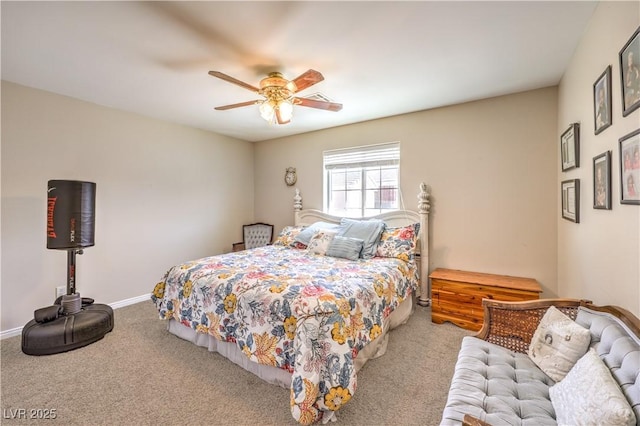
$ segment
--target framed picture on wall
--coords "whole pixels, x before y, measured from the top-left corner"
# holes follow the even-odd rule
[[[562,171],[566,171],[574,168],[579,167],[579,123],[572,123],[569,127],[561,136],[561,155]]]
[[[594,113],[595,133],[596,135],[600,133],[612,124],[611,80],[611,66],[608,66],[593,85]]]
[[[593,158],[593,192],[593,209],[611,209],[611,155],[610,151],[607,151]]]
[[[640,26],[634,33],[619,53],[621,77],[623,116],[626,116],[636,109],[640,107]]]
[[[626,135],[619,139],[620,180],[621,196],[621,204],[635,204],[640,205],[640,128]]]
[[[572,222],[579,223],[580,192],[580,179],[565,180],[561,184],[562,210],[562,217]]]

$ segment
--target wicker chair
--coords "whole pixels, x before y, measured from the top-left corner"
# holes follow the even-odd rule
[[[233,243],[233,251],[237,251],[259,247],[271,244],[273,237],[274,229],[274,225],[259,222],[247,225],[243,225],[243,242]]]

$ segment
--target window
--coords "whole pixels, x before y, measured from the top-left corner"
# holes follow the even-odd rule
[[[398,209],[399,201],[399,178],[400,146],[399,142],[328,151],[323,152],[324,166],[324,211],[333,215],[347,217],[366,217]]]

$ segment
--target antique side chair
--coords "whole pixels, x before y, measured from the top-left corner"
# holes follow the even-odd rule
[[[259,247],[271,244],[273,238],[274,226],[275,225],[258,222],[253,224],[243,225],[243,242],[233,243],[233,251],[237,251]]]

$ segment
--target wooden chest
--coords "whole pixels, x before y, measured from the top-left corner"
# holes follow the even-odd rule
[[[430,274],[432,301],[432,322],[439,323],[449,321],[465,329],[479,331],[483,323],[483,315],[482,298],[509,301],[520,301],[538,299],[542,290],[538,282],[534,279],[443,269],[437,269]]]

